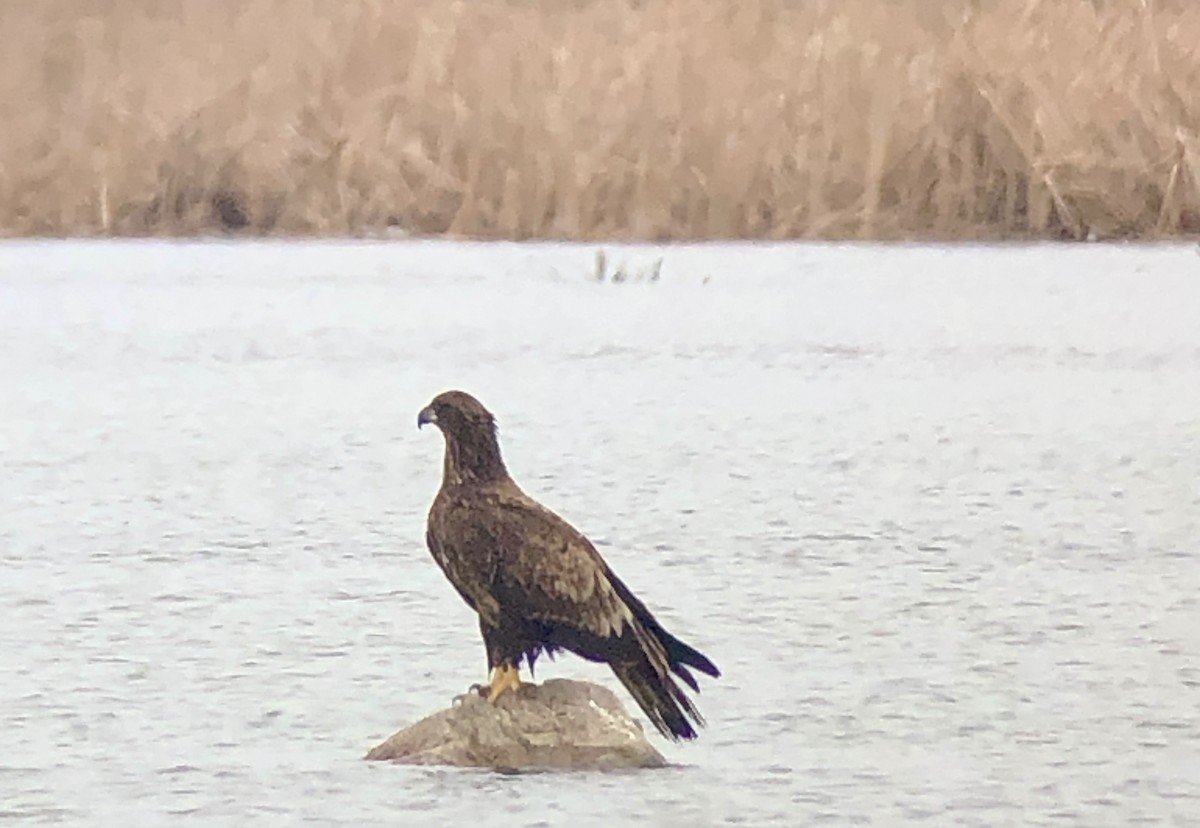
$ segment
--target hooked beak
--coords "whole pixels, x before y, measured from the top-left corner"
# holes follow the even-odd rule
[[[427,424],[437,424],[437,419],[436,414],[432,407],[426,407],[420,411],[417,420],[417,424],[419,429]]]

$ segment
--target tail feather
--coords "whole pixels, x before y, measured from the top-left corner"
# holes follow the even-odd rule
[[[695,692],[699,693],[699,686],[697,681],[688,668],[679,662],[673,661],[670,665],[671,670],[680,678]]]
[[[694,691],[699,692],[698,683],[690,668],[715,678],[720,676],[720,671],[706,656],[666,631],[649,610],[614,573],[609,572],[610,580],[619,596],[633,612],[635,621],[632,626],[637,645],[635,654],[627,652],[624,659],[610,661],[610,665],[620,680],[655,726],[663,735],[674,740],[696,738],[697,734],[692,725],[703,726],[705,722],[697,709],[672,677],[672,672]]]
[[[695,679],[685,665],[675,659],[686,649],[689,662],[694,662],[693,653],[709,667],[715,670],[709,661],[667,633],[651,619],[651,624],[634,624],[633,629],[638,646],[633,658],[611,662],[612,669],[660,733],[673,740],[697,738],[693,725],[702,726],[706,723],[698,710],[679,685],[673,679],[670,673],[675,672],[690,686],[697,690]]]
[[[658,621],[641,600],[639,600],[615,574],[609,572],[610,580],[619,595],[631,609],[639,622],[659,643],[665,651],[670,663],[671,669],[693,689],[699,691],[698,685],[687,667],[692,667],[709,676],[716,678],[721,675],[719,669],[708,658],[667,631]]]
[[[686,644],[668,632],[652,619],[652,624],[648,626],[662,644],[670,661],[671,669],[698,693],[699,688],[694,678],[685,667],[691,667],[715,679],[721,675],[719,669],[706,657],[696,649]]]
[[[699,712],[670,676],[656,671],[648,659],[643,658],[636,662],[611,663],[612,670],[659,732],[673,740],[696,738],[697,734],[692,723],[701,726],[705,723]]]

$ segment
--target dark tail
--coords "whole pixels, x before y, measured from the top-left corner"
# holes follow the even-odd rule
[[[643,658],[636,662],[615,662],[610,665],[618,678],[660,733],[673,740],[696,738],[697,734],[692,724],[701,726],[705,723],[699,712],[667,672],[656,669],[648,658]]]
[[[692,724],[703,727],[705,719],[670,674],[675,674],[694,691],[699,692],[698,684],[689,667],[712,677],[720,677],[720,671],[706,656],[667,632],[641,601],[636,598],[618,578],[609,573],[618,594],[632,610],[640,628],[637,635],[640,651],[637,661],[612,662],[611,666],[617,676],[658,730],[665,736],[674,740],[696,738],[697,734]]]
[[[695,691],[699,692],[698,682],[687,668],[691,667],[715,679],[720,676],[720,671],[706,656],[672,635],[660,626],[651,616],[646,628],[659,639],[667,654],[670,669]]]
[[[651,635],[661,644],[669,660],[669,668],[695,691],[699,693],[699,687],[693,675],[687,668],[692,667],[707,675],[715,678],[721,675],[719,669],[705,656],[697,650],[681,641],[666,630],[642,603],[615,574],[610,571],[609,576],[618,594],[632,610],[636,618]]]

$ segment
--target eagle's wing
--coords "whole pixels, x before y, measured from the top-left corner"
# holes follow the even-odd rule
[[[455,589],[471,609],[478,610],[478,602],[462,585],[462,580],[458,575],[457,568],[450,561],[438,537],[431,528],[427,528],[426,535],[427,546],[432,556]]]
[[[448,508],[439,495],[430,514],[427,525],[426,540],[430,553],[449,581],[470,608],[492,624],[498,616],[500,609],[490,587],[493,552],[487,543],[479,543],[480,536],[476,526],[455,518],[462,512],[452,504]]]
[[[496,545],[497,565],[493,576],[492,591],[502,607],[519,613],[527,620],[578,628],[602,639],[621,638],[635,618],[632,609],[621,596],[614,576],[598,552],[586,537],[560,517],[519,491],[503,490],[490,496],[489,529]]]
[[[694,688],[696,683],[685,664],[715,668],[700,654],[668,634],[608,567],[592,544],[566,521],[528,497],[513,485],[494,494],[487,509],[498,556],[491,589],[506,613],[516,613],[525,621],[545,626],[548,642],[565,646],[586,657],[607,662],[658,730],[672,738],[694,738],[693,722],[703,724],[701,714],[671,677],[672,670]]]

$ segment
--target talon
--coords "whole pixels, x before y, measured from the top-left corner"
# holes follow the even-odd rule
[[[490,686],[486,696],[487,701],[494,704],[500,696],[509,691],[516,691],[521,685],[518,669],[510,664],[505,663],[497,667],[492,677]]]

